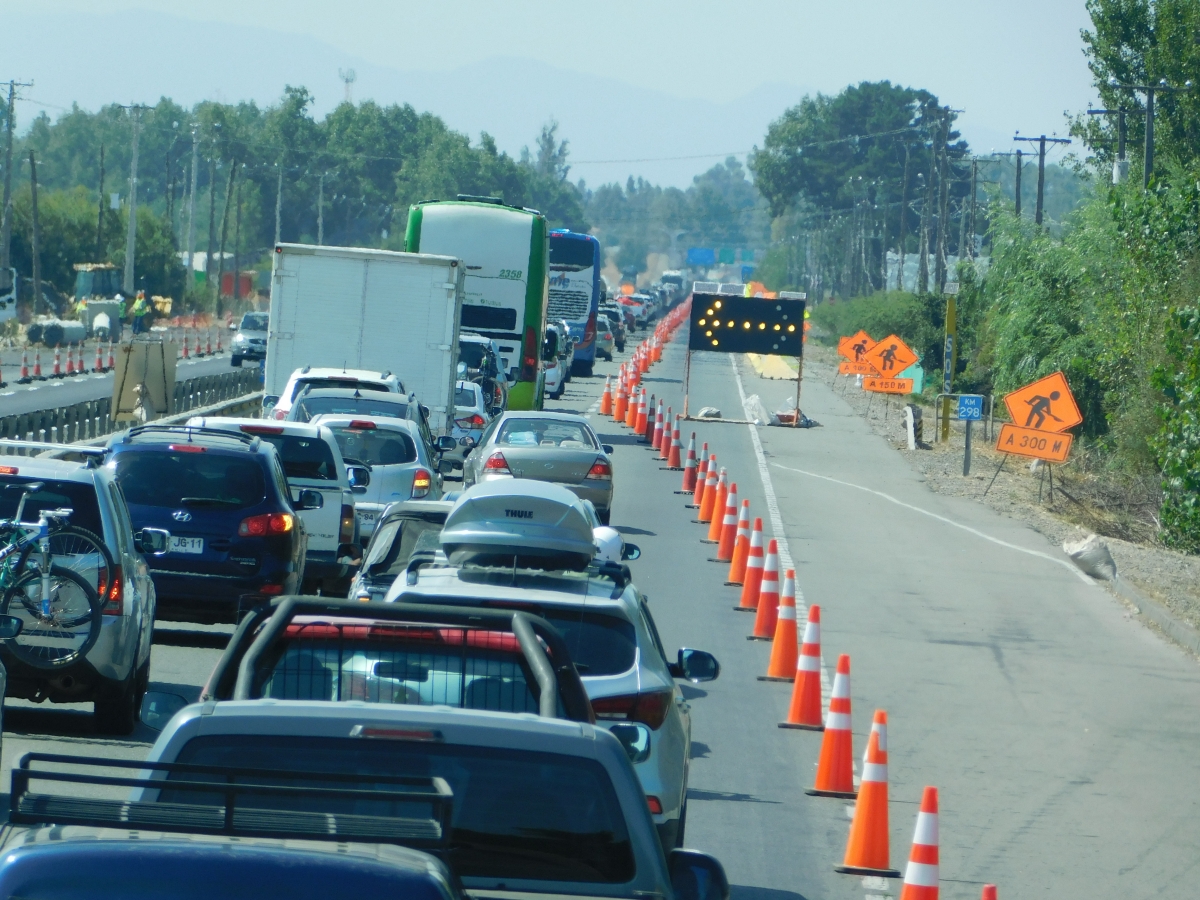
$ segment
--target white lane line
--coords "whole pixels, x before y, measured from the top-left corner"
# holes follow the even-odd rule
[[[777,542],[778,555],[783,569],[796,568],[788,546],[778,503],[756,425],[750,424],[748,428],[766,501],[771,528]],[[807,615],[808,607],[797,575],[795,601],[797,612],[797,624],[801,627],[801,614]],[[822,647],[821,666],[821,678],[823,699],[827,707],[831,691],[831,685]],[[736,354],[730,354],[730,359],[741,403],[744,411],[747,399],[736,361]],[[803,637],[802,630],[799,637]]]
[[[812,472],[772,463],[778,468],[837,484],[875,495],[894,504],[934,519],[977,536],[997,545],[1052,562],[1065,568],[1088,585],[1096,583],[1091,578],[1067,560],[1057,558],[1049,554],[1016,545],[990,535],[941,515],[905,502],[881,491]]]

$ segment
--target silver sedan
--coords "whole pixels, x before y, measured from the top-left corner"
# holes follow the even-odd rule
[[[557,484],[592,502],[602,523],[609,523],[613,492],[612,448],[601,444],[587,420],[579,416],[549,412],[521,412],[509,411],[493,420],[466,458],[464,465],[464,486],[507,478],[524,478]]]

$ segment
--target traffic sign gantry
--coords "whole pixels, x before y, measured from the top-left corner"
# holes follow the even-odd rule
[[[883,378],[893,378],[913,364],[918,361],[918,357],[897,335],[891,335],[876,344],[864,354],[863,361],[868,362]]]
[[[996,449],[1002,452],[1039,459],[1049,462],[1064,462],[1068,457],[1073,440],[1072,435],[1063,432],[1081,423],[1083,419],[1064,374],[1060,371],[1040,379],[1005,396],[1004,402],[1014,423],[1004,425],[1000,430]]]

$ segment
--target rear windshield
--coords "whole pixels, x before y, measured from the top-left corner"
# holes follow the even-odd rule
[[[268,330],[269,318],[268,314],[264,313],[246,313],[241,322],[240,329],[244,331],[257,331],[264,332]]]
[[[338,426],[331,427],[343,458],[353,459],[371,466],[382,466],[412,463],[417,461],[417,453],[414,441],[407,433],[385,429],[360,429]]]
[[[321,622],[290,625],[262,689],[262,697],[293,700],[358,701],[387,704],[438,705],[509,712],[538,712],[538,703],[530,684],[535,683],[513,634],[451,628],[418,627],[396,624],[358,625]]]
[[[603,766],[595,760],[559,754],[486,746],[332,737],[245,735],[213,735],[194,738],[181,749],[178,762],[280,771],[277,784],[289,784],[286,771],[355,773],[365,775],[444,777],[454,795],[451,839],[446,861],[460,876],[617,884],[632,880],[636,872],[629,832],[612,782]],[[338,814],[428,815],[428,805],[349,800],[337,796],[341,783],[329,782],[330,793],[320,798],[246,798],[261,808],[302,808]],[[220,803],[219,797],[163,790],[158,802]],[[397,789],[385,781],[374,786],[376,790]],[[182,773],[171,773],[172,780],[188,777]]]
[[[340,415],[376,416],[392,418],[405,418],[409,405],[406,401],[388,400],[384,395],[357,397],[324,397],[303,399],[297,406],[299,421],[309,421],[316,416],[325,414]],[[399,396],[393,393],[392,397]]]
[[[517,310],[513,308],[502,308],[477,305],[463,305],[460,321],[463,329],[492,331],[513,332],[517,330]]]
[[[480,369],[484,367],[485,361],[491,357],[485,345],[477,343],[464,343],[459,343],[459,354],[458,361],[473,369]]]
[[[455,397],[455,405],[459,407],[470,408],[475,408],[478,403],[475,391],[467,388],[456,388]]]
[[[363,563],[367,577],[374,579],[393,579],[405,570],[421,536],[427,534],[440,535],[446,516],[445,512],[424,517],[399,517],[387,520],[378,528],[371,541],[366,558]]]
[[[634,666],[637,648],[635,631],[631,623],[619,617],[576,610],[556,610],[552,608],[542,608],[539,613],[554,625],[562,635],[578,671],[584,676],[603,676],[620,674],[628,671]]]
[[[319,389],[355,389],[363,391],[382,392],[391,392],[387,384],[365,381],[360,381],[354,378],[322,378],[304,378],[298,379],[293,390],[291,399],[298,397],[306,388]]]
[[[497,444],[517,446],[551,446],[566,449],[597,449],[586,426],[580,424],[550,419],[514,419],[505,420],[496,439]]]
[[[262,467],[257,458],[207,452],[177,452],[165,450],[137,450],[116,454],[114,463],[117,480],[129,504],[155,507],[240,509],[255,506],[263,502],[266,496],[266,486]]]
[[[41,511],[64,508],[74,510],[68,520],[69,524],[87,529],[98,535],[104,535],[94,484],[19,476],[0,475],[0,518],[10,519],[15,516],[20,499],[24,491],[18,486],[37,481],[44,485],[38,493],[30,494],[22,512],[22,521],[36,522]]]
[[[335,481],[339,480],[338,468],[329,445],[322,439],[299,436],[253,432],[264,441],[272,444],[278,452],[287,477]]]

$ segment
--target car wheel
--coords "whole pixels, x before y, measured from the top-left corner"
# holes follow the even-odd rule
[[[232,355],[230,359],[230,363],[231,367],[240,368],[242,365],[242,357],[236,355]]]
[[[97,731],[104,734],[126,736],[132,734],[136,724],[141,701],[141,693],[139,689],[141,670],[134,670],[124,682],[104,681],[98,689],[94,701],[94,722]],[[145,675],[148,681],[148,667]]]

